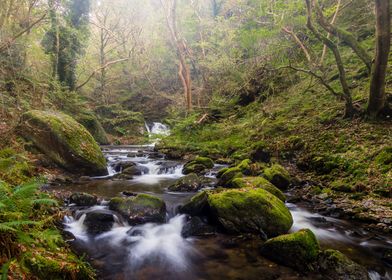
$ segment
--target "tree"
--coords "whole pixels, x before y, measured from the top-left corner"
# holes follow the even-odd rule
[[[181,37],[178,31],[177,26],[176,10],[177,6],[177,0],[167,0],[165,4],[162,0],[161,1],[162,7],[164,8],[166,15],[166,21],[170,32],[171,42],[173,46],[176,50],[179,62],[178,75],[181,81],[183,87],[184,95],[186,103],[186,107],[188,112],[192,110],[192,98],[191,77],[189,65],[187,64],[186,59],[187,53],[189,53],[187,46],[183,37]]]
[[[367,110],[367,114],[371,117],[377,117],[384,108],[386,99],[385,88],[385,80],[387,71],[388,59],[390,51],[391,29],[390,2],[389,0],[375,0],[376,22],[376,52],[372,70],[369,99]]]

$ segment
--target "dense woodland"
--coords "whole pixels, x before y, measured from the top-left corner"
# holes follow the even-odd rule
[[[217,173],[217,182],[208,196],[210,214],[225,234],[255,234],[251,226],[237,225],[225,198],[251,194],[255,188],[267,183],[277,190],[271,200],[309,203],[326,215],[352,221],[369,231],[392,236],[392,78],[390,70],[391,13],[390,0],[48,0],[0,0],[0,260],[2,279],[100,279],[100,269],[86,255],[72,249],[63,230],[62,221],[67,212],[68,193],[58,189],[47,191],[44,187],[69,185],[87,176],[107,175],[107,161],[98,145],[138,145],[151,143],[151,124],[162,123],[171,129],[170,135],[160,135],[154,149],[156,153],[165,154],[165,158],[186,163],[182,173],[203,177],[211,161],[226,166]],[[287,233],[291,226],[285,230],[273,231],[264,227],[257,234],[268,240],[260,253],[275,262],[292,268],[303,276],[315,271],[323,274],[322,265],[293,266],[270,254],[274,245],[270,238]],[[368,279],[358,272],[363,268],[352,267],[341,274],[324,274],[327,279]],[[291,252],[286,254],[305,263],[310,261],[314,248],[306,243],[304,259]],[[380,253],[386,266],[392,267],[392,247]],[[118,179],[129,180],[135,174],[128,174]],[[386,272],[384,277],[371,279],[392,279]],[[270,182],[255,182],[259,177]],[[181,182],[183,187],[194,184]],[[290,194],[287,200],[282,192]]]

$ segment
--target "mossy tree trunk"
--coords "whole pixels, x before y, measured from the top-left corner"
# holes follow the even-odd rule
[[[388,59],[390,51],[391,29],[390,2],[389,0],[375,0],[376,20],[376,52],[374,64],[373,64],[369,98],[367,112],[370,117],[377,117],[384,108],[386,99],[385,88],[385,80],[387,71]]]

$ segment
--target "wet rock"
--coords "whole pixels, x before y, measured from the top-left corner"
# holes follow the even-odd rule
[[[271,167],[264,169],[264,175],[268,181],[269,181],[277,187],[282,190],[286,190],[289,186],[291,182],[291,178],[290,175],[286,169],[282,166],[278,164],[273,164]]]
[[[165,222],[166,218],[166,206],[163,200],[157,197],[145,194],[139,194],[133,197],[127,198],[119,198],[121,197],[112,198],[109,203],[109,209],[120,213],[123,217],[127,219],[130,225],[134,225],[146,223],[161,223]]]
[[[121,161],[116,163],[115,164],[113,167],[116,172],[121,172],[121,171],[134,166],[136,165],[136,163],[129,161],[125,162]]]
[[[183,192],[194,192],[200,189],[201,185],[202,185],[201,180],[198,175],[194,173],[191,173],[179,179],[172,185],[168,188],[170,191]]]
[[[321,252],[318,257],[318,269],[321,274],[327,279],[334,280],[368,280],[369,278],[366,268],[356,263],[351,260],[346,256],[340,252],[335,250],[330,249]]]
[[[392,266],[392,249],[386,249],[383,254],[382,260],[390,266]]]
[[[119,174],[115,174],[112,178],[114,180],[132,180],[133,178],[133,176],[128,174],[118,173]]]
[[[195,159],[188,162],[184,165],[183,170],[183,174],[189,174],[191,173],[202,174],[206,172],[206,170],[213,168],[214,164],[214,163],[211,159],[206,157],[201,157],[199,156],[195,158]]]
[[[303,229],[294,233],[283,235],[270,239],[261,246],[261,254],[271,260],[283,265],[288,266],[301,272],[308,271],[313,269],[312,264],[317,259],[320,248],[317,239],[311,230],[307,229]]]
[[[89,234],[97,235],[111,230],[115,221],[114,216],[110,211],[100,210],[96,210],[91,212],[86,213],[86,215],[85,219],[83,223],[86,227]]]
[[[209,208],[208,201],[208,197],[207,192],[204,191],[197,194],[191,198],[191,200],[184,205],[179,208],[179,212],[185,214],[187,214],[193,216],[197,216],[202,215],[207,213]]]
[[[210,236],[215,234],[215,228],[202,221],[202,219],[198,217],[191,217],[186,223],[183,228],[181,233],[184,238],[186,238],[192,236]]]
[[[325,217],[309,217],[309,219],[313,225],[317,226],[318,227],[326,227],[333,226],[333,223],[328,221]]]
[[[131,175],[129,176],[140,175],[147,174],[149,171],[147,167],[137,165],[133,165],[135,166],[128,167],[122,171],[122,174]]]
[[[292,226],[293,220],[290,212],[283,202],[270,193],[262,189],[253,189],[249,188],[238,190],[227,190],[216,193],[212,193],[208,194],[208,203],[211,209],[212,216],[230,233],[251,233],[260,234],[264,237],[272,237],[287,233]]]
[[[97,204],[97,197],[93,195],[85,193],[73,193],[70,197],[69,199],[70,203],[75,204],[78,206],[89,207],[93,206]]]
[[[241,178],[237,178],[232,181],[232,184],[233,188],[244,188],[248,187],[255,188],[261,188],[269,192],[277,197],[284,202],[286,199],[285,195],[280,190],[267,180],[265,178],[261,177],[245,177]]]
[[[123,191],[122,193],[121,191],[121,194],[127,197],[130,197],[137,196],[137,193],[135,193],[127,191]]]
[[[63,113],[33,110],[23,114],[18,130],[22,137],[30,141],[52,160],[69,171],[78,173],[82,172],[88,175],[107,175],[106,161],[99,146],[91,134],[80,124],[71,117]]]

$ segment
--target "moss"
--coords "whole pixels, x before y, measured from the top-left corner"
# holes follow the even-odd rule
[[[264,173],[263,173],[267,180],[269,181],[277,187],[281,189],[287,189],[289,186],[291,182],[291,178],[289,172],[282,166],[278,164],[273,164],[271,167],[264,169]]]
[[[251,156],[252,160],[257,161],[269,163],[271,157],[269,149],[267,143],[264,141],[259,141],[252,145],[250,156]]]
[[[335,191],[341,192],[350,193],[354,192],[355,190],[351,184],[343,180],[336,180],[330,184],[330,188]]]
[[[224,168],[223,168],[218,171],[216,176],[218,179],[222,177],[222,175],[230,168],[226,167]]]
[[[91,134],[98,143],[102,145],[106,145],[109,144],[109,141],[105,131],[102,125],[97,118],[93,113],[86,112],[76,116],[76,120],[86,128]]]
[[[11,148],[7,148],[0,151],[0,179],[12,185],[19,185],[29,181],[34,172],[34,169],[32,165],[28,160],[26,155],[22,152],[18,153],[18,152]]]
[[[287,232],[291,227],[293,222],[291,214],[282,201],[270,193],[262,189],[258,189],[244,188],[246,189],[227,190],[216,193],[210,193],[208,196],[208,202],[213,214],[226,230],[233,233],[255,233],[268,236],[276,236]]]
[[[302,229],[297,232],[283,235],[270,239],[262,246],[261,251],[263,255],[276,262],[293,268],[302,272],[313,268],[312,265],[317,259],[320,249],[319,244],[313,232],[308,229]]]
[[[375,159],[376,164],[379,166],[384,173],[390,171],[392,168],[392,147],[385,147],[379,152]]]
[[[64,167],[73,171],[80,169],[84,169],[84,171],[94,175],[107,174],[106,165],[106,161],[98,145],[90,133],[84,127],[69,116],[64,114],[37,110],[26,112],[22,117],[20,133],[23,137],[34,142],[35,145],[57,163]]]
[[[237,165],[237,169],[238,167],[244,175],[251,175],[252,173],[251,167],[252,161],[250,159],[246,159],[241,162],[241,163]]]
[[[196,191],[200,188],[202,183],[201,180],[198,175],[194,173],[191,173],[187,175],[178,179],[174,184],[168,187],[169,192],[170,191],[175,191],[179,192],[183,191],[187,191],[191,192],[192,191]]]
[[[206,168],[210,169],[214,167],[214,163],[213,160],[207,157],[205,157],[197,156],[193,161],[196,163],[204,165]]]
[[[285,195],[277,188],[271,183],[269,181],[262,177],[246,177],[242,178],[237,178],[232,181],[232,186],[235,188],[245,188],[249,187],[254,188],[261,188],[269,192],[277,197],[284,202],[286,199]]]
[[[118,212],[126,218],[127,218],[129,223],[133,225],[151,222],[162,223],[166,220],[166,207],[165,202],[161,199],[157,197],[151,195],[145,194],[139,194],[134,197],[126,198],[122,198],[116,197],[111,199],[109,203],[109,209]]]
[[[287,143],[286,150],[293,151],[297,151],[302,150],[305,146],[306,144],[303,138],[297,135],[292,135],[287,139]]]
[[[233,168],[229,168],[221,175],[219,180],[218,183],[219,186],[229,187],[233,186],[231,184],[233,179],[243,177],[243,175],[241,171],[242,170],[237,167],[231,167]]]

